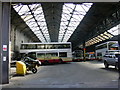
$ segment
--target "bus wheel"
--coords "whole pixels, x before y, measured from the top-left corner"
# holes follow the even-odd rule
[[[105,68],[108,68],[109,66],[107,62],[105,60],[104,64]]]
[[[59,62],[60,64],[63,63],[62,59],[60,59]]]
[[[50,63],[46,60],[45,62],[44,60],[44,64],[48,64]]]

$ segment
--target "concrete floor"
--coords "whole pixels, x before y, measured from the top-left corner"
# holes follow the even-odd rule
[[[34,74],[33,75],[30,71],[27,75],[23,76],[15,76],[10,79],[10,83],[6,85],[3,85],[3,89],[4,87],[7,88],[118,88],[118,78],[119,76],[117,70],[113,67],[108,68],[110,69],[105,69],[103,63],[98,61],[89,61],[85,62],[74,62],[63,64],[48,65],[39,67],[38,69],[38,73]]]

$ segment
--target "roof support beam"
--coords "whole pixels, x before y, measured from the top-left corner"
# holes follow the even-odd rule
[[[16,28],[17,29],[18,29],[22,32],[29,36],[30,38],[34,37],[37,39],[32,40],[35,42],[40,42],[40,39],[39,41],[38,37],[36,37],[36,36],[31,30],[28,26],[21,18],[16,11],[12,8],[11,9],[11,24],[15,26]],[[30,32],[32,34],[27,34]],[[27,33],[26,34],[26,32],[27,32]]]
[[[41,3],[44,13],[47,25],[49,34],[50,36],[51,42],[57,42],[58,41],[59,31],[61,18],[62,10],[63,3]]]
[[[43,36],[46,42],[47,42],[47,40],[42,31],[34,15],[30,7],[28,6],[30,5],[27,5],[31,13],[31,14],[33,17],[39,28],[39,29]]]
[[[71,20],[76,7],[76,4],[72,12],[67,26],[70,26],[69,25]],[[62,42],[66,34],[67,30],[68,27],[65,29],[64,35],[63,33],[62,41],[60,42]]]
[[[103,33],[113,27],[119,24],[120,22],[120,4],[118,3],[94,3],[93,5],[82,21],[78,27],[69,40],[69,41],[73,42],[74,49],[80,45],[82,44],[82,40],[83,38],[86,42],[87,41]],[[85,22],[83,21],[87,21],[86,23],[90,24],[88,25],[90,26],[88,26],[84,24]],[[78,37],[79,41],[79,42],[74,41],[77,40]],[[82,33],[84,32],[85,34]],[[78,35],[80,36],[77,36]]]
[[[116,7],[112,13],[102,21],[98,24],[100,25],[97,25],[93,31],[94,32],[90,32],[92,33],[87,35],[89,35],[87,38],[95,37],[96,36],[103,33],[113,27],[119,24],[120,22],[120,5],[117,6]],[[112,35],[113,36],[111,33],[107,32],[108,33]],[[97,34],[94,33],[98,32],[97,33]],[[119,8],[117,7],[119,6]]]

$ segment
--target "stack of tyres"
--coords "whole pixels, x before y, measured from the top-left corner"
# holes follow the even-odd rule
[[[16,64],[16,74],[21,75],[25,75],[27,71],[25,63],[21,61],[17,61]]]

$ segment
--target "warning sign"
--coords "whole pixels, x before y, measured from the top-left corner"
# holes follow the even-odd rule
[[[7,45],[3,45],[3,51],[7,51]]]

